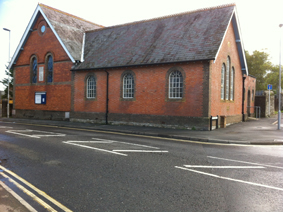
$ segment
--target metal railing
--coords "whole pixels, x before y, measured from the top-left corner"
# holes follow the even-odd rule
[[[260,118],[261,116],[261,110],[260,106],[247,106],[247,108],[255,108],[256,118]]]

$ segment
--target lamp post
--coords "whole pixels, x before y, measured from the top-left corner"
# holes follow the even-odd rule
[[[8,74],[8,89],[7,94],[8,92],[7,96],[8,100],[7,105],[7,118],[9,118],[9,111],[10,113],[9,108],[9,85],[10,81],[9,76]],[[10,64],[10,36],[11,30],[7,29],[8,28],[4,28],[2,29],[9,32],[9,56],[8,61]]]
[[[279,103],[278,112],[278,130],[280,130],[281,126],[281,29],[280,30],[280,42],[279,49],[280,47],[279,53],[280,51],[279,56],[279,96],[278,101],[279,99],[278,103],[279,101],[278,105]],[[280,29],[283,25],[283,24],[281,24],[279,25]]]

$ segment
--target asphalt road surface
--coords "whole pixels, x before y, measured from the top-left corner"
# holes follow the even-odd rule
[[[45,211],[49,210],[60,211],[132,211],[203,211],[283,211],[283,146],[260,146],[204,143],[136,135],[51,126],[26,125],[13,123],[0,123],[0,180],[20,196],[23,200],[37,211]]]

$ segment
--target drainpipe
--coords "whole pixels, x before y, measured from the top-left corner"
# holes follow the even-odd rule
[[[245,119],[245,115],[244,111],[245,107],[244,109],[245,94],[245,81],[246,77],[244,75],[243,77],[243,82],[242,97],[242,120],[244,123]]]
[[[106,86],[106,107],[105,120],[105,124],[108,125],[108,121],[109,105],[109,73],[105,70],[103,71],[105,71],[107,75]]]

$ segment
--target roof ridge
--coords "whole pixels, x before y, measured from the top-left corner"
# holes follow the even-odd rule
[[[63,11],[49,6],[41,3],[39,3],[38,4],[40,7],[44,7],[55,11],[63,14],[77,19],[82,21],[87,22],[89,23],[103,28],[105,26],[100,25],[84,19],[79,17]]]
[[[224,8],[233,6],[237,6],[236,5],[235,3],[229,3],[231,4],[226,4],[210,7],[203,8],[194,10],[177,13],[169,15],[157,17],[154,18],[137,21],[132,22],[128,23],[120,24],[107,27],[99,28],[100,29],[95,29],[87,31],[85,32],[91,32],[96,31],[109,29],[123,26],[134,25],[139,23],[143,23],[158,20],[160,20],[173,17],[189,14],[193,14],[193,13],[206,11],[211,10]]]

